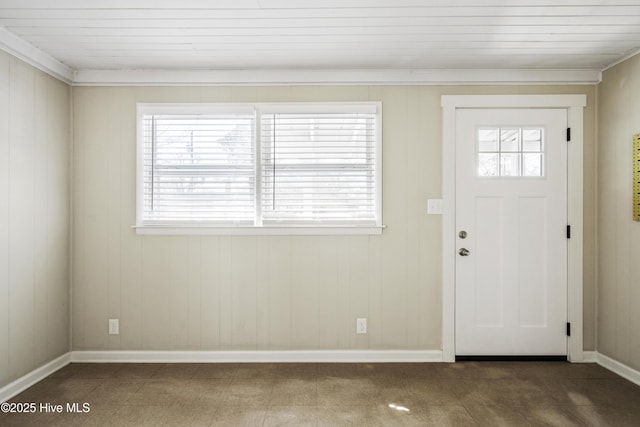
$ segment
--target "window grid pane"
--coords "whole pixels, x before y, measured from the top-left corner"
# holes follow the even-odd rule
[[[516,127],[494,128],[478,128],[476,137],[477,141],[477,176],[482,177],[544,177],[544,128],[520,128]]]

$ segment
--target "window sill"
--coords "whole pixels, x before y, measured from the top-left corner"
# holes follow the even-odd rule
[[[254,235],[381,235],[383,230],[387,226],[334,226],[294,227],[290,226],[236,227],[196,227],[182,226],[178,227],[172,226],[133,226],[137,235],[235,235],[239,236]]]

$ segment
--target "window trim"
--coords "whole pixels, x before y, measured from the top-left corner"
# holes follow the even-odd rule
[[[365,101],[361,102],[301,102],[247,103],[136,103],[136,222],[133,227],[138,235],[380,235],[385,227],[382,223],[382,103],[378,101]],[[298,225],[287,224],[281,225],[271,222],[267,225],[262,224],[260,187],[261,183],[260,118],[262,114],[276,113],[371,113],[376,115],[374,143],[375,147],[374,168],[375,184],[374,188],[376,220],[374,225],[365,225],[332,223],[305,223]],[[239,223],[218,224],[189,222],[182,224],[156,224],[143,220],[144,198],[144,128],[142,124],[143,116],[151,114],[177,114],[195,114],[248,113],[255,116],[254,143],[255,157],[254,162],[254,174],[256,189],[256,201],[255,210],[258,220],[251,224]]]

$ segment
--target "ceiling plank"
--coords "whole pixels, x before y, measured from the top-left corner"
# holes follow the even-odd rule
[[[603,39],[603,34],[593,33],[575,34],[552,34],[548,33],[530,34],[450,34],[359,34],[337,35],[311,34],[299,35],[292,41],[290,36],[284,35],[262,35],[258,37],[251,35],[186,35],[182,34],[168,35],[163,34],[155,35],[125,35],[121,34],[101,35],[95,35],[79,37],[67,35],[28,35],[29,41],[43,48],[52,47],[63,45],[82,47],[124,44],[170,44],[174,43],[209,44],[223,43],[231,45],[238,44],[249,44],[260,45],[264,43],[358,43],[366,44],[383,43],[472,43],[538,43],[542,42],[588,44],[596,43],[607,44]],[[616,43],[640,45],[640,30],[638,33],[614,34]]]
[[[71,45],[50,47],[46,49],[54,54],[64,52],[70,55],[90,55],[99,56],[119,54],[123,56],[153,55],[157,52],[179,56],[192,56],[206,54],[224,54],[238,56],[250,56],[258,54],[284,53],[288,52],[298,54],[306,53],[351,54],[381,56],[444,54],[451,55],[464,55],[474,52],[478,54],[491,53],[512,54],[556,54],[567,55],[593,53],[616,55],[625,54],[636,47],[635,43],[619,44],[611,46],[596,42],[589,43],[525,42],[468,42],[370,43],[342,43],[338,42],[320,43],[290,43],[284,46],[280,43],[240,44],[231,44],[225,43],[192,45],[188,43],[181,44],[177,43],[143,44],[135,43],[109,44],[98,46],[77,46]]]
[[[330,18],[411,17],[523,17],[531,16],[540,17],[573,17],[636,16],[640,15],[640,4],[631,5],[599,6],[563,6],[551,7],[529,6],[520,7],[506,6],[487,6],[453,7],[447,6],[397,7],[339,8],[319,7],[315,9],[294,8],[286,9],[248,9],[244,8],[228,9],[215,8],[189,9],[117,9],[113,8],[103,9],[75,8],[71,9],[9,9],[0,7],[0,17],[4,19],[32,19],[55,20],[73,19],[92,20],[115,20],[194,19],[284,19],[313,18],[326,19]]]
[[[151,2],[147,0],[93,0],[89,2],[82,0],[3,0],[2,7],[9,9],[74,9],[78,8],[95,9],[147,9],[151,8],[176,9],[211,8],[212,0],[182,0],[178,2],[174,0],[155,0]],[[324,0],[320,2],[313,0],[215,0],[215,8],[226,9],[248,8],[265,9],[281,9],[294,8],[315,9],[319,7],[339,9],[344,8],[354,8],[389,7],[389,0]],[[542,6],[546,7],[573,6],[637,5],[637,0],[508,0],[508,6]],[[504,6],[506,2],[502,0],[393,0],[393,7],[401,7],[444,6],[468,7],[481,6]]]
[[[636,26],[632,27],[613,25],[604,25],[588,27],[558,26],[552,28],[541,26],[503,26],[498,29],[494,26],[481,25],[472,27],[468,26],[449,26],[427,27],[411,26],[389,27],[363,27],[323,28],[321,33],[315,28],[302,27],[298,28],[223,28],[125,28],[58,28],[24,27],[15,30],[16,34],[23,36],[36,35],[45,35],[95,36],[102,35],[125,36],[194,36],[215,35],[219,36],[234,35],[260,36],[265,35],[284,35],[296,37],[302,35],[335,35],[416,34],[494,34],[498,35],[513,34],[601,34],[605,35],[626,34],[640,34],[640,27]]]
[[[640,15],[634,16],[600,16],[566,17],[562,16],[490,17],[441,17],[419,16],[351,18],[302,18],[294,20],[284,18],[252,19],[245,18],[241,19],[132,19],[128,20],[108,19],[87,20],[83,19],[10,19],[0,18],[0,25],[10,29],[25,27],[54,28],[188,28],[307,28],[375,27],[441,27],[445,26],[462,27],[487,26],[491,27],[528,26],[568,27],[575,26],[582,27],[615,26],[619,27],[640,25]]]

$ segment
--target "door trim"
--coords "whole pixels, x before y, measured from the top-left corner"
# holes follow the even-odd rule
[[[567,357],[570,362],[583,362],[583,252],[583,147],[583,110],[586,105],[586,95],[443,95],[440,100],[443,111],[443,148],[442,188],[443,204],[442,233],[442,304],[442,344],[443,362],[455,362],[455,243],[456,155],[455,151],[456,135],[456,110],[470,108],[562,108],[567,110],[568,125],[571,129],[571,140],[568,144],[568,169],[567,174],[568,220],[573,232],[568,242],[568,280],[567,311],[568,321],[572,324],[571,335],[568,339]]]

